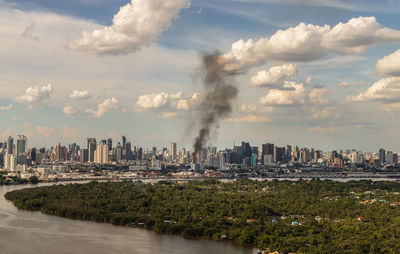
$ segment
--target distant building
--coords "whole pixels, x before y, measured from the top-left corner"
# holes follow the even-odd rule
[[[170,145],[169,150],[169,160],[172,161],[176,161],[177,153],[177,144],[174,142],[173,141]]]
[[[379,151],[379,162],[380,164],[384,164],[386,160],[385,156],[386,154],[385,155],[385,151],[382,147]]]

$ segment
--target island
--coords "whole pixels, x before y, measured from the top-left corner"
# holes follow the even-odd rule
[[[52,215],[130,227],[141,227],[163,233],[181,235],[185,237],[200,237],[218,240],[232,241],[245,245],[251,245],[263,249],[285,253],[400,253],[400,183],[394,182],[353,181],[345,183],[328,180],[270,181],[254,181],[247,179],[243,179],[230,182],[223,182],[216,180],[192,181],[183,183],[163,181],[157,183],[125,182],[92,182],[85,184],[77,184],[57,185],[17,190],[5,194],[5,198],[13,203],[19,209],[38,211]]]

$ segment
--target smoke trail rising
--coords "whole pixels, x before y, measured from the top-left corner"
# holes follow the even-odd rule
[[[228,71],[224,69],[224,65],[220,55],[217,51],[215,54],[206,54],[202,55],[202,60],[199,75],[201,78],[204,86],[203,97],[200,107],[200,129],[198,135],[194,141],[194,153],[197,154],[202,151],[202,149],[205,145],[213,131],[218,127],[220,121],[231,113],[233,108],[233,104],[237,97],[238,93],[238,89],[236,84],[232,78],[237,74],[233,71]]]

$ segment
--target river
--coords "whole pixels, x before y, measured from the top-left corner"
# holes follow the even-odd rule
[[[173,253],[180,254],[195,254],[199,253],[216,254],[226,253],[227,254],[249,254],[256,253],[257,249],[242,247],[231,243],[200,239],[186,239],[179,236],[165,235],[143,229],[119,227],[107,224],[75,220],[48,215],[37,212],[24,211],[16,209],[11,202],[6,201],[4,197],[5,193],[10,191],[35,186],[27,185],[15,185],[11,186],[0,186],[0,253],[5,254],[35,254],[72,253],[81,254],[101,253],[120,254],[124,253],[135,254]],[[50,184],[41,184],[38,186],[44,186]]]

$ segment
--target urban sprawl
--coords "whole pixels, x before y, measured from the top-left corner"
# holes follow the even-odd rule
[[[2,175],[11,181],[18,179],[30,179],[34,177],[41,181],[74,180],[129,180],[152,179],[194,179],[210,177],[219,178],[305,178],[400,178],[400,169],[398,162],[398,153],[381,149],[375,153],[365,153],[353,149],[325,152],[311,148],[301,148],[289,145],[282,147],[269,143],[263,144],[261,148],[252,146],[246,141],[232,148],[218,151],[216,147],[210,147],[204,148],[195,154],[184,148],[179,149],[176,143],[172,142],[167,149],[154,147],[150,150],[134,146],[123,135],[121,141],[114,146],[112,138],[97,141],[96,138],[87,138],[86,147],[81,147],[75,143],[64,146],[60,144],[49,148],[28,148],[27,136],[19,135],[15,143],[13,136],[0,143],[0,165]]]

